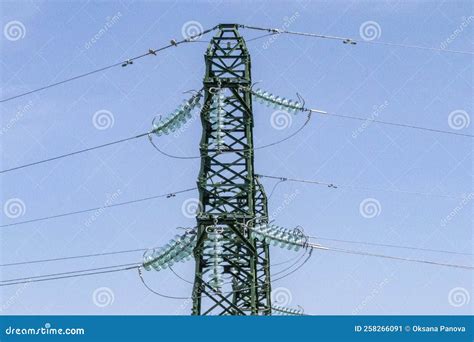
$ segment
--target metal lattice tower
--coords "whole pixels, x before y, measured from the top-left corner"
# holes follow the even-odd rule
[[[206,71],[204,81],[205,98],[201,116],[203,131],[200,145],[201,157],[201,167],[198,179],[198,186],[200,198],[200,207],[197,217],[198,232],[196,247],[194,251],[196,265],[193,295],[193,315],[271,315],[269,254],[268,245],[252,238],[249,229],[257,223],[266,222],[268,217],[266,196],[262,186],[254,174],[253,127],[252,98],[249,89],[251,85],[251,61],[244,40],[239,34],[237,24],[220,24],[218,32],[211,41],[205,55]]]

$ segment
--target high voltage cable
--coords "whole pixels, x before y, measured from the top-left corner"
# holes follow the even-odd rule
[[[0,267],[16,266],[20,265],[40,263],[60,261],[64,260],[79,259],[93,257],[115,255],[120,254],[124,254],[136,252],[143,252],[149,249],[145,248],[139,248],[137,249],[133,249],[117,251],[88,254],[62,257],[52,258],[46,259],[32,260],[2,264],[0,264]],[[276,263],[271,264],[272,267],[278,266],[285,263],[291,262],[298,258],[298,256],[296,256],[282,262]]]
[[[215,30],[217,26],[203,31],[179,41],[172,40],[169,44],[159,48],[155,49],[151,49],[146,53],[127,59],[121,62],[116,63],[82,74],[57,82],[26,92],[19,94],[0,100],[0,103],[2,103],[47,89],[66,83],[103,71],[116,67],[120,66],[124,67],[133,64],[133,62],[144,57],[152,55],[156,57],[156,53],[172,47],[176,47],[181,44],[186,43],[192,42],[196,38]]]
[[[138,139],[143,137],[148,136],[151,143],[153,147],[161,153],[171,158],[184,159],[194,159],[201,158],[201,156],[176,156],[172,155],[160,150],[153,142],[151,138],[151,131],[146,133],[142,133],[135,136],[130,137],[99,145],[79,150],[49,158],[25,164],[7,169],[1,170],[0,174],[2,174],[21,169],[41,164],[60,159],[83,153],[102,148],[132,140]],[[305,122],[298,130],[294,132],[290,135],[285,138],[272,143],[261,146],[256,147],[253,149],[262,149],[270,147],[276,145],[285,141],[291,138],[300,132],[309,122],[310,117],[309,115]],[[244,152],[247,150],[237,150],[237,152]],[[236,152],[234,151],[222,151],[222,153],[229,152]]]
[[[178,194],[189,192],[197,189],[197,187],[192,187],[194,188],[190,188],[169,193],[152,196],[137,199],[108,205],[80,210],[65,213],[43,217],[17,222],[10,223],[8,224],[0,225],[0,228],[30,223],[52,219],[57,218],[84,213],[92,211],[100,210],[108,208],[121,206],[136,203],[155,199],[160,198],[165,198],[163,197],[169,198],[173,197]]]
[[[65,260],[78,259],[93,257],[113,255],[130,253],[137,252],[142,252],[147,250],[145,247],[140,249],[135,249],[125,250],[110,252],[99,253],[80,255],[52,258],[48,259],[32,260],[19,262],[15,262],[3,264],[0,264],[0,267],[16,266],[20,265],[40,263],[48,262],[52,262]]]
[[[98,210],[126,205],[165,197],[170,198],[182,193],[188,192],[198,189],[194,187],[164,194],[155,195],[118,203],[104,206],[96,207],[69,212],[22,221],[0,225],[1,228],[48,220]],[[397,190],[374,188],[347,186],[337,184],[311,180],[290,178],[279,176],[273,176],[261,174],[255,174],[256,177],[274,179],[280,181],[276,184],[280,184],[286,181],[327,186],[334,189],[346,187],[355,190],[359,190],[382,191],[398,193],[420,195],[426,196],[443,197],[453,199],[458,199],[465,198],[460,195],[459,196],[449,195],[440,195],[427,193]]]
[[[122,271],[131,270],[136,268],[139,266],[133,266],[129,267],[125,267],[123,268],[110,270],[93,272],[79,274],[63,276],[54,277],[41,279],[35,279],[23,281],[14,282],[5,284],[0,284],[0,287],[13,285],[22,284],[26,284],[30,283],[46,281],[62,279],[79,277],[83,276],[96,275],[101,274],[118,272]]]
[[[19,281],[24,280],[29,280],[43,278],[59,276],[73,274],[86,272],[93,271],[98,271],[124,267],[135,266],[139,266],[142,264],[136,263],[126,263],[128,264],[124,264],[108,266],[100,267],[89,269],[73,271],[62,272],[43,275],[34,276],[19,278],[4,280],[0,280],[0,283],[7,283]]]
[[[107,273],[115,272],[140,268],[142,264],[136,263],[130,263],[128,264],[124,264],[88,269],[73,271],[49,274],[37,276],[18,278],[0,281],[0,287],[5,286],[28,283],[60,279],[83,276]],[[382,254],[371,253],[362,251],[323,246],[317,244],[309,243],[304,246],[313,249],[338,252],[348,254],[367,256],[391,259],[401,261],[428,264],[438,266],[467,269],[472,270],[474,267],[470,266],[444,263],[426,260],[400,257]],[[288,274],[282,277],[285,277],[297,270],[309,260],[309,256],[304,262],[304,263]],[[276,280],[283,279],[281,277]]]
[[[179,41],[172,40],[168,45],[155,49],[151,49],[146,53],[127,59],[123,61],[99,68],[67,79],[46,85],[42,87],[6,98],[0,100],[0,103],[2,103],[18,98],[38,92],[88,76],[97,73],[102,72],[115,67],[122,66],[122,67],[130,65],[137,60],[147,56],[153,55],[166,49],[180,45],[180,44],[194,42],[194,39],[215,30],[217,26],[203,31]],[[430,47],[415,45],[402,44],[378,41],[369,41],[350,38],[319,34],[293,31],[270,28],[266,28],[244,25],[239,25],[240,27],[255,30],[266,31],[270,33],[250,39],[249,41],[260,39],[266,36],[285,34],[304,36],[325,39],[337,40],[350,44],[356,43],[375,44],[389,46],[420,49],[451,53],[474,55],[474,52],[457,50],[445,49]]]
[[[148,135],[148,133],[144,133],[131,137],[122,139],[107,143],[87,148],[75,151],[57,156],[38,161],[34,162],[3,170],[0,171],[0,175],[1,174],[16,170],[52,161],[71,156],[82,153],[87,152],[105,147],[140,138]]]
[[[363,43],[368,44],[389,46],[407,48],[426,50],[449,53],[461,54],[470,55],[474,55],[474,52],[469,51],[446,49],[417,45],[409,44],[395,43],[379,41],[369,40],[361,40],[348,37],[343,37],[330,35],[326,35],[314,33],[301,32],[286,30],[275,28],[265,28],[253,26],[243,25],[239,25],[240,27],[253,30],[266,31],[277,35],[282,34],[296,35],[301,36],[341,41],[346,44],[350,45],[354,45],[358,43]]]
[[[307,126],[311,119],[311,112],[307,117],[305,121],[302,126],[301,126],[295,131],[289,135],[282,139],[278,140],[274,142],[252,148],[242,149],[222,149],[219,153],[221,154],[228,153],[245,152],[264,149],[275,146],[288,140],[297,135]],[[186,156],[174,155],[166,152],[162,150],[153,142],[152,135],[148,133],[149,140],[152,146],[160,153],[167,157],[175,159],[186,159],[184,160],[193,159],[198,159],[207,156],[208,150],[200,155],[198,156]]]
[[[102,148],[121,143],[126,142],[148,136],[152,133],[156,131],[156,129],[147,132],[141,133],[137,135],[130,137],[95,146],[83,149],[78,150],[53,157],[22,165],[0,171],[0,175],[1,174],[20,169],[33,166],[44,163],[64,158],[83,153]]]
[[[470,134],[450,131],[431,128],[420,126],[406,124],[386,121],[378,120],[374,119],[348,115],[344,115],[335,113],[322,111],[323,110],[307,109],[311,112],[318,113],[316,114],[323,115],[332,116],[341,118],[354,120],[366,122],[370,122],[380,124],[398,127],[408,128],[413,129],[431,132],[461,136],[472,138],[474,137],[474,135]]]
[[[0,287],[21,284],[53,280],[61,279],[84,276],[115,272],[129,270],[137,268],[141,265],[133,262],[129,264],[124,264],[104,267],[88,269],[73,271],[57,273],[49,274],[38,276],[27,277],[5,280],[0,282]]]
[[[179,156],[170,154],[159,149],[156,144],[153,143],[150,136],[150,132],[146,132],[132,137],[126,138],[80,150],[75,151],[57,156],[34,162],[7,169],[1,170],[0,173],[1,174],[52,161],[82,153],[87,152],[105,147],[148,136],[151,144],[158,151],[168,157],[178,159],[197,159],[202,157],[200,156]],[[474,135],[462,133],[429,128],[399,123],[390,122],[359,117],[337,114],[314,109],[304,109],[310,112],[320,114],[318,115],[332,116],[356,120],[358,121],[371,122],[405,128],[409,128],[426,131],[461,136],[472,138],[474,137]],[[309,118],[300,128],[289,136],[276,142],[261,146],[254,147],[254,150],[267,148],[281,143],[291,138],[299,133],[306,126],[309,121]],[[245,150],[227,151],[224,150],[220,153],[233,152],[245,152]]]
[[[355,190],[373,191],[377,191],[397,193],[426,196],[433,197],[439,197],[453,199],[462,199],[466,198],[468,194],[449,194],[447,195],[422,192],[403,190],[398,190],[382,188],[375,188],[359,186],[355,186],[342,184],[325,182],[321,181],[302,179],[298,179],[281,176],[273,176],[262,174],[255,174],[256,177],[264,178],[273,179],[280,181],[280,184],[285,181],[301,183],[317,185],[323,185],[333,189],[341,188],[345,188]]]
[[[281,99],[276,100],[273,95],[267,92],[263,92],[261,89],[253,90],[252,87],[246,87],[245,89],[249,90],[257,99],[266,105],[279,107],[285,110],[296,110],[304,112],[315,113],[322,116],[332,116],[347,119],[361,121],[365,123],[373,123],[387,125],[397,127],[413,129],[435,133],[439,133],[473,138],[474,135],[470,134],[444,130],[409,124],[386,121],[370,118],[366,118],[358,116],[341,114],[305,107],[304,100],[297,92],[298,97],[303,101],[303,104],[296,107],[283,103]]]
[[[314,239],[328,241],[340,242],[354,244],[360,244],[364,245],[373,246],[387,247],[405,249],[423,251],[441,253],[451,254],[464,255],[473,255],[472,253],[443,250],[424,248],[412,246],[407,246],[391,244],[379,243],[361,241],[357,241],[340,239],[331,238],[315,236],[309,236],[309,238]]]
[[[322,246],[318,244],[309,243],[306,245],[310,248],[321,250],[331,251],[349,254],[367,256],[383,258],[410,262],[428,264],[433,265],[440,266],[473,270],[474,268],[473,266],[470,266],[454,264],[444,263],[426,260],[401,257],[382,254],[373,253],[355,250],[352,250],[334,247]]]
[[[156,53],[172,47],[177,46],[184,43],[203,43],[207,44],[211,42],[192,40],[216,29],[218,27],[214,27],[214,28],[206,30],[195,35],[189,37],[180,41],[174,41],[169,44],[157,49],[150,49],[147,53],[116,63],[97,69],[60,81],[53,83],[47,85],[39,88],[19,94],[0,100],[0,103],[8,102],[8,101],[38,92],[60,85],[82,78],[120,66],[124,67],[134,63],[132,62],[144,57],[151,55],[156,55]],[[269,33],[249,39],[247,42],[249,42],[261,39],[265,37],[275,35],[275,33]]]

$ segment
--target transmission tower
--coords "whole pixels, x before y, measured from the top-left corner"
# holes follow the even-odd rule
[[[204,80],[204,103],[201,112],[201,119],[203,130],[200,144],[201,164],[198,180],[200,206],[197,216],[197,239],[194,255],[196,260],[192,314],[197,315],[271,315],[271,292],[268,243],[255,240],[251,235],[251,228],[256,224],[268,222],[266,195],[254,172],[253,127],[252,96],[250,91],[251,81],[251,60],[244,40],[239,33],[237,24],[220,24],[216,35],[212,39],[205,55],[206,70]]]

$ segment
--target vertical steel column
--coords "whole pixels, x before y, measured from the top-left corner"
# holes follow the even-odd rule
[[[193,315],[259,315],[271,313],[269,255],[267,245],[252,238],[250,229],[255,223],[267,221],[266,196],[254,173],[252,97],[248,89],[251,85],[251,71],[250,56],[236,24],[221,24],[217,34],[213,37],[205,55],[206,71],[204,82],[205,99],[201,115],[203,130],[200,146],[201,156],[201,167],[198,179],[198,184],[201,207],[197,216],[198,234],[196,247],[194,251],[196,265],[193,295]],[[216,119],[216,105],[222,114]]]

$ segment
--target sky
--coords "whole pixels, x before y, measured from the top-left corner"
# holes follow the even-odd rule
[[[227,22],[346,37],[362,41],[355,46],[333,40],[284,35],[257,39],[247,43],[252,60],[252,78],[263,89],[288,98],[303,97],[309,107],[339,114],[407,124],[472,135],[473,55],[380,44],[384,42],[473,52],[473,7],[470,1],[106,1],[1,1],[1,95],[2,99],[130,58],[183,38],[183,34]],[[284,181],[276,186],[269,202],[269,211],[276,224],[290,228],[300,226],[320,244],[344,249],[472,266],[473,238],[472,185],[473,147],[471,138],[314,114],[308,126],[284,144],[254,152],[256,173],[335,183],[338,188]],[[1,170],[146,132],[155,116],[172,112],[188,95],[183,92],[201,88],[204,71],[204,52],[212,32],[199,40],[143,58],[126,67],[118,67],[1,104]],[[275,303],[304,308],[305,313],[317,315],[472,314],[473,276],[470,270],[343,253],[315,250],[303,268],[272,284]],[[195,186],[201,161],[170,159],[158,153],[145,138],[1,174],[1,225],[183,190]],[[177,227],[191,227],[196,223],[186,206],[198,196],[197,190],[165,198],[32,223],[0,228],[1,264],[23,261],[162,246],[178,232]],[[134,270],[93,276],[0,287],[1,314],[112,314],[181,315],[190,313],[190,299],[166,299],[147,290]],[[142,251],[124,254],[52,262],[0,267],[1,280],[137,262],[141,261]],[[282,139],[298,129],[307,117],[301,113],[277,119],[273,109],[254,103],[254,137],[256,147]],[[202,127],[196,116],[179,136],[156,137],[155,142],[170,154],[196,156]],[[192,285],[168,271],[144,273],[146,283],[154,290],[170,296],[190,297]],[[337,242],[320,238],[410,246],[467,253],[462,255]],[[291,263],[280,264],[299,254],[275,248],[271,249],[274,275]],[[176,267],[176,273],[189,282],[193,280],[194,263],[190,261]],[[246,40],[261,36],[262,32],[240,29]],[[268,194],[277,181],[262,179]]]

